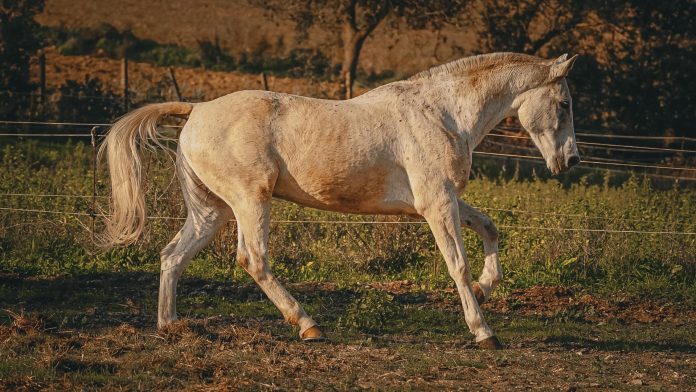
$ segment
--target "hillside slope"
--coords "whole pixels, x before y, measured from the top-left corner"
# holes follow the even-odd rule
[[[295,41],[294,23],[286,16],[272,18],[260,9],[248,5],[246,1],[210,0],[199,0],[195,2],[184,0],[47,0],[45,10],[36,20],[47,26],[62,26],[70,28],[95,27],[107,22],[119,29],[130,28],[140,38],[152,39],[161,43],[195,46],[198,41],[219,39],[220,44],[234,56],[264,48],[265,53],[271,55],[283,55],[299,45]],[[450,27],[443,29],[439,34],[429,30],[411,31],[402,27],[395,29],[389,27],[391,21],[385,21],[375,31],[365,44],[359,66],[368,72],[380,72],[386,70],[407,74],[465,55],[471,50],[475,33]],[[302,43],[301,47],[320,48],[337,62],[340,49],[339,32],[330,32],[316,28],[311,31],[308,41]]]
[[[55,90],[68,80],[84,81],[86,77],[99,79],[104,89],[121,94],[121,61],[112,59],[88,56],[62,56],[53,48],[46,48],[46,81],[49,90]],[[175,74],[183,96],[191,101],[208,100],[236,91],[247,89],[262,89],[261,75],[233,72],[219,72],[196,68],[176,68]],[[168,99],[176,100],[167,68],[145,63],[129,62],[129,90],[136,100],[141,101],[150,89],[161,87],[169,90]],[[269,89],[275,91],[324,98],[335,98],[338,94],[338,86],[329,82],[285,77],[276,77],[269,75],[267,78]],[[38,80],[38,64],[32,64],[32,75]]]

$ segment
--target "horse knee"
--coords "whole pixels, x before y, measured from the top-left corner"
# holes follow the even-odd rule
[[[255,260],[251,260],[247,254],[243,253],[237,253],[237,262],[241,267],[245,269],[248,274],[257,282],[267,280],[270,272],[265,262],[259,262]]]
[[[160,270],[162,274],[172,275],[177,279],[183,272],[182,264],[184,260],[180,257],[176,257],[173,251],[173,248],[168,251],[166,247],[160,254]]]
[[[483,221],[483,227],[485,231],[488,240],[493,242],[497,242],[499,238],[499,233],[493,221],[488,217],[486,217]]]

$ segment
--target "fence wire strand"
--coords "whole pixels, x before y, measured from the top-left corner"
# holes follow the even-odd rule
[[[526,210],[522,209],[509,209],[493,207],[471,205],[472,207],[478,209],[486,211],[505,212],[515,214],[535,216],[537,217],[550,216],[564,218],[577,218],[593,220],[619,221],[626,222],[645,222],[644,219],[621,218],[604,215],[589,215],[577,213],[576,214]],[[35,197],[42,197],[49,198],[53,197],[60,198],[76,198],[87,199],[96,198],[107,199],[109,196],[97,195],[80,195],[58,194],[41,194],[19,193],[0,193],[0,197],[24,197],[28,198]],[[652,220],[652,222],[668,225],[677,226],[687,224],[684,222],[680,222],[656,220]],[[160,218],[174,219],[174,217],[155,217]],[[348,222],[356,222],[360,223],[365,221],[345,221]]]
[[[496,226],[500,228],[530,230],[557,231],[584,232],[592,232],[630,234],[673,235],[694,236],[696,232],[676,231],[655,231],[633,230],[609,229],[598,229],[567,227],[546,227],[519,225],[508,225],[502,224]],[[426,221],[361,221],[339,220],[271,220],[270,223],[275,224],[326,224],[349,225],[427,225]],[[51,214],[92,217],[96,215],[100,217],[109,217],[105,214],[93,214],[85,212],[79,212],[59,211],[35,209],[0,207],[0,211],[5,211],[44,214]],[[145,217],[150,220],[185,220],[185,217],[153,216]],[[236,222],[236,219],[230,219],[229,222]]]

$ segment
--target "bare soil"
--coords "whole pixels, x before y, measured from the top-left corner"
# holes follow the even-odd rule
[[[106,89],[120,95],[122,93],[121,70],[122,65],[120,60],[91,56],[63,56],[54,48],[46,48],[46,82],[49,90],[56,90],[68,80],[83,81],[88,77],[98,79]],[[208,100],[240,90],[251,89],[263,89],[260,75],[237,72],[222,72],[206,70],[202,68],[175,68],[175,76],[185,99],[195,101]],[[129,66],[129,90],[136,99],[143,99],[148,90],[160,84],[169,87],[169,100],[176,100],[176,98],[167,67],[160,67],[150,64],[130,61]],[[267,79],[269,90],[322,98],[336,98],[339,92],[337,84],[324,81],[274,76],[268,74]],[[38,63],[34,62],[31,74],[38,80]],[[359,88],[358,93],[365,91]]]
[[[180,312],[185,319],[161,332],[153,329],[157,275],[139,273],[44,279],[5,276],[0,279],[0,306],[5,309],[0,328],[0,387],[9,390],[79,389],[236,390],[336,390],[359,389],[394,390],[629,390],[638,389],[691,390],[696,387],[696,333],[693,309],[679,309],[629,298],[610,299],[556,287],[535,287],[493,300],[483,307],[490,322],[507,345],[505,350],[494,352],[478,350],[466,330],[454,292],[421,290],[408,281],[379,283],[343,289],[329,283],[303,283],[288,286],[322,325],[331,341],[317,344],[300,343],[294,329],[286,325],[254,285],[187,279],[180,286]],[[405,310],[382,334],[371,334],[337,328],[336,319],[344,313],[351,298],[370,289],[392,295],[396,304]]]

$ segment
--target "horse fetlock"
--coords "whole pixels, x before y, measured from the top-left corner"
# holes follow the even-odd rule
[[[160,329],[164,328],[170,325],[178,320],[176,313],[175,313],[171,315],[165,314],[160,314],[158,315],[157,328]]]
[[[298,325],[303,313],[303,311],[299,305],[300,304],[295,304],[287,311],[282,313],[286,322],[291,325]]]
[[[479,306],[480,306],[484,303],[486,299],[486,295],[478,282],[477,282],[472,285],[472,290]]]

